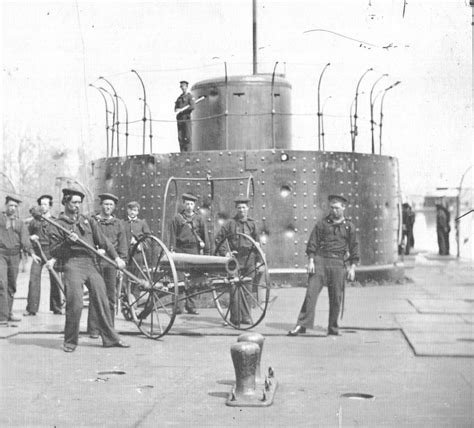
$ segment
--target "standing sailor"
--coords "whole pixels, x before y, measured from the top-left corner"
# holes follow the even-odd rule
[[[210,249],[208,239],[207,229],[205,221],[195,210],[195,205],[198,198],[192,194],[184,193],[182,197],[184,209],[173,218],[170,229],[170,250],[178,253],[195,254],[204,254],[209,255]],[[188,272],[189,279],[180,272],[178,275],[180,282],[184,281],[186,298],[185,308],[188,313],[194,315],[199,313],[196,311],[195,298],[192,296],[193,281],[197,276],[192,272]],[[178,313],[182,313],[182,308],[178,308]]]
[[[330,195],[328,199],[330,206],[330,214],[316,224],[310,236],[307,246],[306,253],[308,257],[308,272],[309,276],[306,294],[295,328],[289,331],[288,335],[295,336],[301,333],[305,333],[307,328],[313,328],[317,300],[323,286],[327,286],[329,298],[329,310],[328,335],[339,335],[338,321],[343,295],[345,275],[347,275],[348,280],[353,281],[355,277],[355,266],[359,259],[359,248],[354,224],[343,216],[347,201],[344,197],[337,195]],[[347,273],[344,266],[344,259],[347,253],[349,254]]]
[[[180,151],[183,152],[190,151],[192,146],[192,130],[191,113],[194,109],[195,105],[195,101],[193,95],[188,90],[189,83],[184,80],[179,82],[182,93],[177,99],[175,103],[175,110],[177,122],[178,136]]]
[[[118,199],[115,195],[108,193],[98,195],[101,202],[101,211],[92,218],[98,223],[100,229],[104,235],[111,243],[121,259],[126,260],[128,256],[128,245],[124,226],[122,221],[114,216],[114,213]],[[117,297],[117,276],[122,274],[113,266],[105,262],[101,262],[101,270],[105,285],[111,313],[112,325],[114,325],[116,301]],[[88,333],[91,338],[99,338],[97,315],[94,306],[90,304],[88,316]]]
[[[31,255],[35,263],[41,263],[40,259],[33,251],[30,243],[27,228],[17,215],[19,205],[22,201],[15,197],[7,196],[5,202],[5,212],[0,214],[0,325],[8,325],[8,321],[16,322],[22,319],[13,315],[12,310],[14,298],[17,286],[16,282],[19,270],[20,258],[21,251],[26,251]]]
[[[34,217],[29,224],[28,229],[33,247],[39,257],[42,249],[47,261],[41,260],[40,263],[32,263],[31,267],[26,310],[24,316],[34,316],[38,311],[40,301],[41,287],[41,273],[44,265],[50,272],[50,311],[57,315],[62,315],[62,305],[63,307],[61,288],[55,276],[51,271],[56,261],[51,255],[50,250],[49,236],[48,232],[50,227],[46,220]],[[53,202],[53,196],[45,194],[39,197],[37,201],[42,216],[53,220],[57,220],[51,215],[51,210]],[[31,208],[33,210],[38,208]]]
[[[88,219],[79,212],[85,195],[80,191],[73,189],[63,189],[63,199],[64,211],[56,222],[71,232],[67,233],[53,226],[50,237],[51,251],[53,256],[63,261],[66,298],[66,318],[63,351],[72,352],[77,348],[83,303],[83,283],[89,288],[90,303],[94,308],[97,315],[98,328],[103,342],[103,347],[118,347],[126,348],[130,346],[122,341],[112,325],[112,319],[104,281],[99,271],[95,255],[89,249],[77,242],[79,238],[91,246],[102,248],[115,262],[120,269],[125,268],[125,263],[118,255],[114,247],[101,231],[96,221]]]

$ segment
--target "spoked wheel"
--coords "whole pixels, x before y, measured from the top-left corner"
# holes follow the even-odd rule
[[[146,235],[138,240],[132,250],[128,263],[127,269],[138,278],[140,282],[128,278],[125,288],[126,303],[121,310],[126,319],[131,319],[143,334],[150,338],[157,339],[165,335],[170,329],[173,324],[176,315],[178,294],[178,280],[176,270],[170,252],[159,239],[151,235]]]
[[[218,311],[226,323],[237,329],[247,330],[259,324],[265,316],[269,299],[270,289],[267,266],[264,254],[256,242],[248,235],[237,233],[230,236],[219,243],[216,249],[216,255],[223,255],[232,253],[239,263],[238,273],[233,278],[221,278],[211,281],[213,296]]]

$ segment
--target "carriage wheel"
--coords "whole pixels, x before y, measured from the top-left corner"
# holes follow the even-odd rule
[[[233,278],[220,278],[212,281],[213,297],[218,311],[226,323],[239,330],[247,330],[259,324],[265,316],[269,300],[270,288],[267,266],[264,253],[253,239],[248,235],[237,233],[230,236],[219,243],[215,251],[215,255],[224,255],[231,252],[239,263],[239,271]]]
[[[142,281],[138,283],[128,278],[124,289],[126,302],[123,306],[122,311],[126,319],[131,319],[143,334],[150,338],[157,339],[165,335],[170,329],[173,324],[176,315],[178,294],[178,282],[176,270],[170,252],[159,239],[151,235],[146,235],[138,240],[132,250],[128,263],[127,269]]]

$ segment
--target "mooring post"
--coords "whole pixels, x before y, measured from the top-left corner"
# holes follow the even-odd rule
[[[236,400],[244,400],[251,399],[255,396],[256,390],[256,383],[255,376],[257,363],[260,351],[258,344],[250,342],[238,342],[231,346],[231,354],[235,372],[236,379],[236,383],[234,392]]]
[[[256,371],[256,383],[262,383],[266,380],[261,376],[261,360],[263,349],[264,342],[265,338],[262,334],[254,332],[247,332],[242,334],[238,336],[237,342],[247,342],[256,343],[259,347],[259,354],[257,362]]]

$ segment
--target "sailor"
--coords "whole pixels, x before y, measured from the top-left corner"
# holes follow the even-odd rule
[[[125,268],[125,263],[118,255],[114,247],[101,231],[97,222],[79,213],[85,195],[76,189],[66,188],[63,192],[64,213],[59,216],[57,223],[70,232],[68,234],[52,225],[50,238],[51,254],[55,257],[63,261],[66,298],[66,319],[63,351],[72,353],[78,345],[80,321],[83,305],[83,283],[89,290],[90,301],[89,305],[94,307],[97,317],[97,323],[104,347],[117,347],[128,348],[129,344],[124,343],[113,327],[111,313],[106,291],[106,287],[95,258],[95,254],[78,242],[78,238],[93,247],[98,247],[105,250],[109,257],[113,259],[120,269]]]
[[[42,252],[46,258],[46,261],[41,259],[40,263],[32,263],[31,267],[26,310],[24,316],[34,316],[38,311],[40,301],[41,287],[41,273],[44,266],[48,269],[50,280],[50,311],[57,315],[61,315],[63,305],[61,289],[60,285],[57,280],[57,276],[51,271],[55,265],[56,259],[52,257],[50,252],[49,233],[50,227],[48,222],[40,217],[34,217],[28,225],[28,229],[33,248],[40,258]],[[32,208],[32,210],[39,209],[42,216],[53,220],[57,219],[51,215],[51,210],[53,203],[53,197],[47,194],[43,194],[37,200],[38,208]]]
[[[359,248],[354,224],[344,217],[344,213],[348,200],[341,195],[331,195],[328,197],[330,208],[329,215],[317,222],[308,240],[306,251],[308,258],[308,286],[303,304],[295,328],[289,331],[288,335],[295,336],[301,333],[305,333],[307,328],[313,328],[314,323],[316,302],[323,286],[327,286],[329,298],[329,312],[328,335],[339,335],[338,321],[343,295],[345,274],[348,280],[353,281],[355,277],[355,267],[359,260]],[[348,268],[346,273],[344,259],[348,252]]]
[[[181,153],[182,152],[190,151],[192,146],[192,132],[191,113],[195,107],[195,101],[193,95],[188,90],[189,83],[183,79],[180,83],[180,88],[182,93],[175,102],[175,108],[174,110],[176,114],[178,134],[178,139]]]
[[[232,253],[236,256],[240,266],[245,268],[247,272],[255,272],[254,284],[259,284],[261,274],[258,269],[255,269],[256,263],[256,253],[251,251],[254,247],[251,241],[236,234],[244,234],[250,236],[258,245],[259,239],[256,222],[248,216],[249,206],[249,199],[244,197],[239,197],[234,200],[235,208],[237,212],[235,216],[226,223],[219,231],[216,237],[215,242],[218,247],[221,256],[226,255],[225,253]],[[247,297],[252,294],[252,290],[247,288],[247,296],[241,293],[240,295],[230,292],[230,322],[235,325],[248,324],[253,324],[250,310],[251,306],[250,302],[247,302]],[[222,243],[226,238],[228,241],[228,245],[223,246]]]
[[[151,231],[145,219],[140,219],[138,216],[141,208],[139,203],[135,201],[132,201],[127,204],[127,218],[125,221],[125,230],[127,242],[130,251],[137,241],[142,237],[147,234],[151,234]]]
[[[128,245],[124,225],[122,221],[114,216],[118,197],[110,193],[98,194],[101,204],[100,212],[92,217],[98,224],[100,229],[104,235],[111,243],[121,259],[126,260],[128,256]],[[114,326],[115,310],[117,295],[117,276],[122,274],[113,266],[105,262],[100,262],[101,272],[106,286],[106,290],[112,319],[112,324]],[[92,304],[89,308],[88,319],[88,333],[91,338],[99,338],[97,322],[97,315]]]
[[[6,196],[5,205],[5,212],[0,214],[0,325],[4,326],[8,325],[8,321],[17,322],[22,319],[12,314],[12,308],[17,286],[16,282],[19,270],[20,259],[21,251],[26,251],[31,255],[35,263],[41,263],[40,259],[33,251],[30,243],[27,228],[17,215],[20,199],[12,196]]]
[[[170,250],[178,253],[195,254],[209,254],[210,250],[206,223],[202,216],[195,211],[195,206],[198,198],[192,194],[184,193],[182,199],[185,208],[173,218],[170,228],[169,246]],[[192,280],[197,278],[190,271],[187,277],[180,272],[178,275],[180,282],[185,281],[185,291],[186,297],[185,308],[188,313],[193,315],[197,315],[195,299],[192,295],[195,285]],[[176,313],[182,313],[181,306]]]

